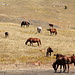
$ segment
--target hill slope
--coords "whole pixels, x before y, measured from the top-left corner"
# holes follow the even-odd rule
[[[61,53],[66,55],[70,55],[68,54],[73,55],[71,54],[75,53],[75,41],[74,43],[75,39],[75,31],[71,29],[72,30],[68,29],[65,30],[61,29],[57,29],[58,33],[58,35],[54,36],[56,35],[52,35],[52,37],[49,32],[49,31],[46,30],[46,28],[43,28],[43,32],[39,34],[38,32],[37,34],[36,27],[37,26],[31,26],[28,28],[23,27],[21,28],[19,24],[9,23],[0,23],[0,62],[5,63],[15,63],[20,62],[18,63],[23,62],[25,63],[30,62],[35,62],[39,60],[44,63],[47,63],[54,58],[53,54],[57,53]],[[38,44],[34,43],[34,46],[30,46],[29,42],[28,45],[25,45],[25,42],[29,37],[40,38],[42,42],[42,45],[38,46],[36,45]],[[54,51],[51,58],[49,57],[43,57],[46,55],[46,51],[48,47],[51,47]],[[7,38],[5,38],[4,34],[7,30],[9,33],[9,37]],[[41,52],[42,51],[44,52]]]
[[[54,25],[58,25],[60,27],[74,27],[75,21],[74,22],[75,17],[75,13],[74,15],[75,9],[74,11],[75,4],[75,0],[62,0],[64,1],[60,0],[55,0],[57,1],[53,0],[37,0],[39,1],[35,0],[28,0],[30,1],[26,0],[12,0],[14,1],[10,0],[1,0],[0,3],[0,21],[5,22],[10,22],[21,23],[22,20],[27,20],[31,22],[33,22],[30,20],[36,20],[34,21],[38,20],[43,21],[49,23],[53,23]],[[66,5],[67,7],[67,9],[63,9],[65,8]]]

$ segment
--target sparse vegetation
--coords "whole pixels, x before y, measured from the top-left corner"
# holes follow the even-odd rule
[[[44,27],[43,29],[43,33],[39,33],[41,34],[37,33],[36,35],[37,30],[35,29],[38,27],[34,26],[30,26],[29,28],[20,27],[19,24],[15,25],[17,24],[5,23],[1,23],[0,26],[0,31],[1,29],[0,36],[0,62],[3,63],[3,62],[10,63],[16,63],[17,60],[20,63],[35,62],[39,60],[44,63],[48,63],[48,61],[50,62],[51,60],[51,63],[54,58],[53,54],[56,53],[60,53],[70,55],[68,54],[73,54],[75,52],[74,50],[75,46],[74,45],[74,41],[75,31],[70,29],[62,30],[64,29],[57,29],[58,33],[59,34],[55,36],[55,35],[50,36],[50,34]],[[30,44],[26,45],[25,46],[25,41],[30,37],[39,37],[41,39],[42,43],[42,45],[41,46],[37,46],[37,43],[34,43],[34,46],[30,46]],[[46,55],[46,49],[49,47],[51,47],[54,51],[52,55],[52,57],[45,57]],[[4,32],[7,31],[8,31],[10,36],[8,38],[4,38]],[[39,51],[41,50],[44,50],[44,52]]]

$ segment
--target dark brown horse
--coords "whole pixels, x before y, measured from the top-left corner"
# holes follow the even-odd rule
[[[74,63],[74,67],[75,65],[75,56],[70,56],[72,57],[67,57],[67,64],[66,64],[68,67],[67,73],[68,71],[69,73],[69,65],[73,63]]]
[[[22,28],[23,24],[25,26],[26,24],[26,27],[29,27],[30,23],[26,21],[22,21],[21,26]]]
[[[48,47],[47,49],[46,56],[49,56],[49,52],[50,53],[50,57],[52,52],[53,52],[52,48]]]
[[[66,70],[67,58],[68,57],[58,57],[54,63],[52,64],[54,65],[52,65],[56,73],[59,66],[60,66],[60,72],[62,72],[62,66],[63,68],[63,72],[67,71]]]
[[[26,42],[25,41],[26,46],[29,41],[31,46],[32,45],[34,44],[32,43],[37,43],[39,47],[40,44],[41,46],[41,40],[38,38],[28,38]]]
[[[69,72],[69,65],[73,63],[74,63],[74,67],[75,65],[75,56],[68,57],[64,56],[65,57],[60,56],[60,58],[59,56],[53,64],[53,67],[56,73],[59,66],[60,64],[60,73],[61,71],[62,65],[64,69],[63,72],[67,71],[66,70],[66,66],[68,68],[67,72]]]
[[[7,32],[5,32],[5,37],[6,39],[9,35],[9,33]]]
[[[49,24],[49,26],[53,28],[53,24]]]
[[[57,35],[57,30],[55,29],[50,29],[50,34],[52,34],[52,33],[56,35]]]

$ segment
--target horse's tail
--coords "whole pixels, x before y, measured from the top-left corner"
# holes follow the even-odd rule
[[[22,28],[23,23],[22,21],[21,26]]]
[[[21,26],[21,28],[23,24],[24,26],[24,21],[22,21]]]
[[[56,30],[55,35],[57,35],[57,31]]]
[[[39,40],[40,44],[41,46],[41,40]]]

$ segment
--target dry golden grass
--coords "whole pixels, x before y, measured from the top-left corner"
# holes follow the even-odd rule
[[[14,63],[29,63],[33,62],[40,61],[44,64],[46,64],[51,62],[56,58],[53,55],[56,53],[61,53],[67,55],[73,55],[71,54],[75,53],[75,45],[74,47],[75,43],[75,31],[72,29],[57,29],[58,33],[58,35],[54,36],[56,35],[52,35],[52,37],[47,30],[45,29],[47,28],[43,28],[43,32],[39,34],[38,32],[37,34],[36,28],[38,27],[34,26],[30,26],[29,28],[22,27],[22,29],[19,24],[9,23],[0,23],[0,63],[8,64],[11,63],[11,64]],[[29,46],[29,42],[28,45],[25,45],[25,41],[30,37],[40,38],[42,42],[42,45],[38,46],[36,45],[38,44],[34,43],[34,46]],[[45,53],[48,47],[50,47],[55,51],[52,53],[52,57],[45,57]],[[7,30],[9,33],[9,37],[7,38],[5,38],[4,34]],[[41,50],[46,50],[43,52],[39,51]]]

